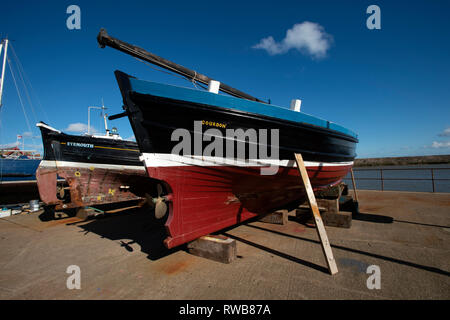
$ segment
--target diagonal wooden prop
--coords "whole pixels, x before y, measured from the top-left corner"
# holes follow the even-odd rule
[[[315,225],[327,263],[330,274],[333,275],[337,273],[338,271],[335,259],[334,259],[331,247],[329,242],[319,210],[317,204],[309,178],[303,160],[302,155],[295,153],[295,157],[297,165],[307,196],[308,202],[314,216]]]

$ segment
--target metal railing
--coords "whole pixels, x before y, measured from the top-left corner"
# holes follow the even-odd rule
[[[357,177],[356,174],[354,179],[357,181],[360,180],[366,180],[381,181],[381,191],[385,191],[385,181],[431,181],[432,187],[432,192],[436,192],[436,186],[435,181],[450,181],[450,178],[435,178],[435,171],[442,170],[450,170],[450,168],[439,168],[433,167],[431,168],[354,168],[353,171],[355,173],[360,172],[375,171],[379,172],[380,177],[376,178]],[[390,172],[393,171],[430,171],[431,178],[386,178],[383,174],[383,172]],[[344,178],[350,180],[352,177],[346,177]]]

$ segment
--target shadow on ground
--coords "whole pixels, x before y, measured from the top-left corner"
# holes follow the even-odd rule
[[[366,251],[343,246],[339,245],[331,244],[332,248],[367,256],[407,266],[447,276],[450,276],[450,273],[444,270],[434,267],[422,265],[416,263],[403,260],[374,253]],[[266,228],[252,224],[247,224],[248,227],[277,234],[281,236],[288,237],[293,239],[297,239],[313,243],[320,244],[320,241],[315,240],[286,233]],[[314,268],[317,269],[317,267]]]
[[[360,213],[353,213],[352,218],[354,220],[377,223],[393,223],[394,219],[391,217],[383,215],[378,214],[374,214],[364,213],[358,212]]]
[[[150,260],[157,260],[179,250],[186,250],[186,246],[180,246],[170,250],[165,247],[163,242],[167,235],[164,225],[165,219],[159,220],[155,218],[152,210],[147,207],[128,210],[120,213],[104,214],[103,216],[92,218],[86,221],[81,220],[76,222],[66,223],[69,225],[76,225],[84,234],[94,233],[102,237],[116,242],[117,245],[130,252],[134,251],[132,244],[138,244],[144,254],[145,253]],[[215,234],[222,234],[241,242],[272,254],[322,272],[327,273],[329,269],[308,261],[298,258],[246,239],[230,234],[229,231],[241,225],[295,239],[320,244],[319,241],[297,236],[263,227],[252,224],[258,220],[258,216],[236,225],[234,225],[214,233]],[[351,248],[332,244],[332,248],[372,257],[399,264],[431,272],[448,276],[449,272],[437,268],[418,264],[361,250]],[[391,217],[377,214],[361,213],[353,214],[353,219],[373,223],[391,223],[395,222],[410,223],[414,222],[400,221],[395,220]],[[289,221],[298,220],[294,217],[289,217]]]
[[[163,241],[167,236],[164,224],[166,219],[157,220],[154,216],[154,211],[146,207],[127,210],[123,212],[107,214],[79,222],[71,223],[77,225],[84,234],[94,233],[104,238],[114,241],[126,250],[130,252],[134,250],[131,244],[138,244],[144,254],[145,253],[150,260],[156,260],[168,255],[183,248],[183,246],[169,250],[164,245]]]

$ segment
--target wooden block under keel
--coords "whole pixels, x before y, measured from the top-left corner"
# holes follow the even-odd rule
[[[208,235],[199,238],[193,241],[188,244],[188,250],[191,254],[223,263],[230,263],[235,260],[237,255],[236,244],[235,240],[224,236],[218,235]]]
[[[278,210],[278,211],[268,214],[264,216],[260,219],[258,220],[261,222],[267,223],[284,225],[287,224],[288,218],[288,211],[286,210]]]

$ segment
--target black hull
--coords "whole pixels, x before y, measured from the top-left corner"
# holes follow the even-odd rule
[[[241,129],[245,130],[252,128],[256,130],[263,129],[279,129],[279,159],[288,160],[294,160],[294,153],[301,153],[305,161],[326,162],[342,162],[353,161],[356,156],[355,151],[357,139],[353,137],[337,131],[308,124],[287,121],[258,114],[250,113],[232,109],[214,107],[207,105],[137,93],[130,90],[129,76],[121,72],[116,71],[116,75],[124,100],[124,106],[127,112],[140,149],[142,153],[164,153],[169,154],[178,141],[171,141],[171,133],[178,128],[183,128],[189,130],[192,137],[194,126],[194,121],[203,121],[217,123],[225,125],[227,129]],[[225,137],[226,129],[215,126],[211,128],[219,129]],[[203,126],[203,131],[211,127]],[[196,155],[195,150],[191,150],[191,154]],[[227,154],[224,145],[223,155]],[[249,146],[246,142],[246,150],[249,150]]]
[[[55,131],[49,130],[48,128],[40,126],[44,149],[44,153],[43,160],[50,160],[87,163],[108,164],[143,166],[142,162],[139,159],[139,150],[136,142],[87,136],[70,135]]]
[[[44,156],[36,172],[37,183],[41,200],[48,206],[54,206],[57,210],[114,203],[142,200],[146,193],[155,193],[154,189],[155,181],[147,177],[143,163],[139,159],[139,150],[135,142],[106,138],[70,135],[54,130],[41,122],[40,126],[44,147]]]

